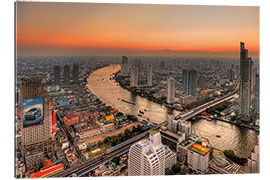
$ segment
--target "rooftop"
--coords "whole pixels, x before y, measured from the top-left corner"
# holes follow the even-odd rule
[[[194,144],[188,148],[190,150],[199,154],[203,156],[207,154],[211,149],[205,146],[201,145],[197,143]]]
[[[149,132],[152,136],[153,135],[157,133],[158,132],[153,130]]]

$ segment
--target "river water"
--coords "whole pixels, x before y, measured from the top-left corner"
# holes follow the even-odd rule
[[[168,114],[177,115],[179,112],[171,110],[165,107],[134,94],[123,88],[112,78],[116,72],[121,69],[120,65],[111,65],[106,67],[99,69],[95,71],[89,76],[88,81],[88,88],[102,101],[108,105],[112,106],[125,114],[129,114],[138,115],[139,110],[144,111],[143,117],[137,117],[140,119],[144,119],[149,118],[149,123],[160,123],[166,120]],[[250,155],[250,151],[254,148],[254,142],[257,141],[257,134],[252,130],[244,128],[238,127],[234,125],[219,121],[216,120],[212,121],[201,120],[192,123],[192,133],[201,137],[208,138],[212,146],[216,148],[221,150],[232,149],[239,156],[243,157],[247,157]],[[124,100],[135,104],[128,103],[121,100]],[[215,136],[219,135],[220,137]]]

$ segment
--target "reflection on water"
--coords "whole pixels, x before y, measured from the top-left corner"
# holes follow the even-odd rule
[[[98,96],[98,98],[108,105],[110,105],[118,109],[125,114],[132,114],[137,115],[140,110],[144,111],[143,117],[138,117],[140,120],[143,119],[149,118],[150,123],[160,123],[166,120],[168,113],[172,114],[177,115],[178,113],[158,104],[136,95],[131,93],[127,90],[120,87],[117,82],[109,78],[113,77],[113,74],[120,70],[120,65],[112,65],[97,70],[90,75],[88,79],[88,87],[92,92]],[[250,154],[250,150],[254,147],[254,143],[257,139],[257,136],[254,131],[247,129],[238,127],[224,122],[216,121],[208,122],[210,121],[201,120],[200,121],[193,123],[192,132],[196,135],[208,138],[212,146],[222,150],[229,149],[234,150],[237,155],[244,157],[248,157]],[[134,103],[135,105],[122,101],[121,99]],[[219,135],[220,137],[215,136]]]

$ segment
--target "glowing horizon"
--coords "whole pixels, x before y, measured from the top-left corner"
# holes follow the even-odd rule
[[[29,2],[17,2],[17,51],[18,56],[39,56],[70,55],[135,55],[142,56],[146,55],[159,56],[197,56],[199,52],[203,57],[208,56],[218,55],[226,57],[239,57],[239,48],[241,40],[246,43],[246,47],[255,58],[259,58],[259,7],[221,6],[199,6],[177,5],[154,5],[132,4],[107,4],[85,3],[61,3]]]

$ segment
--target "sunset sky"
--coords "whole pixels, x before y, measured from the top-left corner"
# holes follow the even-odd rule
[[[245,42],[251,58],[259,58],[259,7],[208,6],[165,5],[111,4],[77,3],[44,3],[17,2],[17,56],[70,56],[100,55],[155,56],[170,56],[239,57],[240,40]]]

